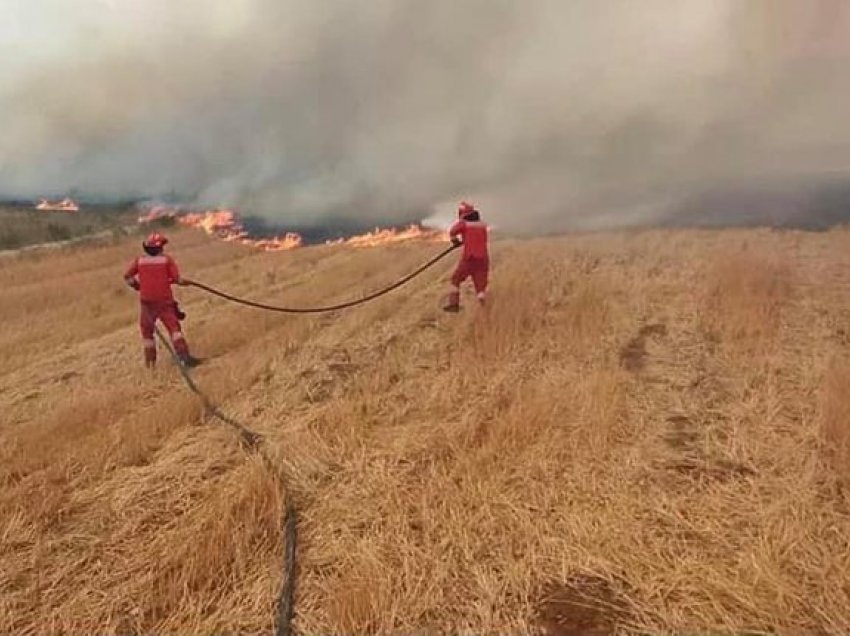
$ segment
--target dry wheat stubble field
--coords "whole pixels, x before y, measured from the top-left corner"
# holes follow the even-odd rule
[[[194,372],[198,381],[225,411],[264,435],[281,459],[301,512],[295,630],[304,633],[494,632],[568,634],[626,631],[846,631],[850,626],[850,284],[850,232],[819,233],[732,230],[648,232],[496,243],[492,306],[448,317],[437,309],[450,264],[365,307],[323,317],[272,315],[223,303],[191,289],[181,291],[190,343],[209,362]],[[283,494],[261,461],[243,451],[232,432],[208,420],[166,359],[153,375],[142,368],[134,296],[121,283],[122,270],[137,247],[132,241],[5,260],[0,273],[0,633],[255,633],[271,631],[281,578]],[[379,288],[434,254],[435,245],[417,244],[366,250],[321,247],[270,255],[182,232],[175,232],[171,248],[187,275],[252,298],[299,305],[331,301]]]

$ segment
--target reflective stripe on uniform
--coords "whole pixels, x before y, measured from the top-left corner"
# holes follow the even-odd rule
[[[139,266],[144,265],[161,265],[166,264],[168,260],[167,256],[163,255],[159,255],[155,256],[139,256],[137,262]]]
[[[155,348],[155,341],[152,339],[143,339],[143,343],[145,348]]]
[[[180,340],[184,339],[184,335],[181,332],[177,331],[171,335],[172,340]]]

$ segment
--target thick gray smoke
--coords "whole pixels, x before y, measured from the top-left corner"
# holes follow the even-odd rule
[[[727,223],[745,219],[772,223],[817,213],[817,201],[841,208],[850,170],[850,2],[839,0],[322,0],[0,0],[9,31],[0,85],[0,194],[34,196],[76,190],[92,196],[146,198],[171,194],[203,204],[230,205],[284,224],[327,223],[329,219],[396,220],[448,215],[458,198],[472,199],[501,229],[535,232],[673,222]]]

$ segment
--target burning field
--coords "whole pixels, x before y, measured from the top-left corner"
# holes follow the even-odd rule
[[[0,359],[0,634],[267,634],[286,624],[287,590],[294,590],[293,634],[543,634],[549,636],[677,633],[850,634],[850,229],[837,226],[850,220],[850,0],[584,0],[393,0],[321,3],[314,0],[5,1],[0,40],[9,51],[2,63],[0,159]],[[180,368],[141,329],[134,270],[158,273],[141,286],[203,363],[197,366],[178,335]],[[483,223],[491,229],[487,294],[449,289],[455,258],[483,285]],[[175,273],[153,236],[140,265],[143,237],[161,229],[188,285],[175,286],[179,307],[171,305],[166,286]],[[443,224],[466,217],[464,251],[449,244]],[[284,574],[294,550],[296,580]]]
[[[138,217],[138,222],[143,225],[169,220],[173,220],[180,225],[201,229],[208,235],[216,237],[224,241],[235,242],[265,251],[278,251],[295,249],[304,246],[305,242],[299,234],[290,232],[280,235],[262,238],[251,236],[237,213],[228,209],[198,211],[182,211],[176,208],[165,206],[152,206]],[[325,241],[326,245],[342,245],[350,247],[373,247],[416,240],[423,241],[439,241],[447,239],[445,233],[424,228],[419,225],[411,225],[404,228],[376,228],[373,232]]]
[[[284,471],[290,491],[283,493],[266,465],[242,448],[232,432],[206,417],[167,360],[153,374],[143,369],[134,295],[121,284],[122,269],[139,248],[137,240],[14,258],[0,267],[0,411],[0,631],[7,633],[269,633],[273,628],[283,566],[282,498],[293,497],[300,510],[294,629],[299,633],[406,633],[421,632],[603,634],[619,631],[660,632],[841,633],[850,628],[850,463],[850,337],[845,279],[850,236],[845,229],[826,232],[681,230],[494,243],[492,304],[483,312],[469,303],[459,316],[439,311],[449,262],[369,305],[325,317],[282,316],[230,305],[191,288],[179,290],[187,337],[206,363],[193,372],[196,381],[228,415],[258,431]],[[300,307],[342,300],[386,286],[434,254],[436,246],[423,240],[366,250],[331,247],[269,251],[215,238],[221,229],[204,214],[190,221],[214,234],[176,226],[168,248],[187,275],[243,295]]]

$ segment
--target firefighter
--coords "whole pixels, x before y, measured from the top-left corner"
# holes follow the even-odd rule
[[[158,232],[153,232],[142,244],[145,254],[134,259],[125,273],[125,282],[132,288],[139,292],[140,304],[140,329],[143,340],[145,365],[150,368],[155,366],[157,355],[154,333],[156,320],[160,320],[168,330],[173,347],[182,365],[186,367],[195,367],[201,362],[190,354],[188,345],[182,332],[180,322],[185,316],[175,301],[171,288],[172,284],[185,285],[189,282],[181,277],[176,263],[172,257],[163,253],[164,246],[168,243],[167,238]]]
[[[460,310],[460,285],[471,276],[478,301],[482,306],[485,302],[489,270],[488,239],[488,227],[480,218],[479,211],[472,205],[463,201],[458,208],[458,220],[451,228],[449,234],[453,244],[463,246],[462,256],[451,278],[452,289],[443,308],[445,311],[456,312]]]

